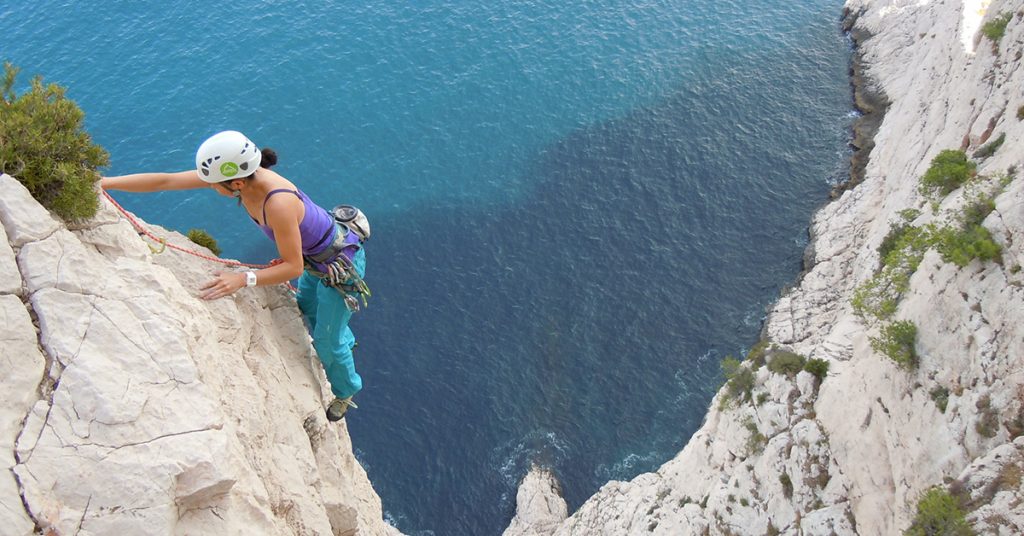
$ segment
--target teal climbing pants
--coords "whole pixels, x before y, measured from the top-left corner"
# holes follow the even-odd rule
[[[352,350],[355,345],[355,338],[348,324],[353,313],[347,308],[343,294],[334,288],[323,285],[320,279],[313,275],[307,269],[298,280],[297,302],[313,338],[313,345],[321,362],[334,395],[339,398],[347,398],[358,392],[362,387],[362,381],[355,369]],[[354,256],[353,263],[358,273],[363,276],[365,272],[365,253],[361,247]]]

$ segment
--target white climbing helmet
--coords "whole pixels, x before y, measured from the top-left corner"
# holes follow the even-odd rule
[[[247,177],[256,171],[261,161],[261,152],[254,143],[241,133],[236,131],[222,131],[212,136],[202,143],[196,152],[196,167],[200,178],[207,183],[214,183]]]

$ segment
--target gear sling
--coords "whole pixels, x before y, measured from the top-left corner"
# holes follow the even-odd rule
[[[370,235],[370,229],[367,218],[359,209],[349,205],[338,205],[329,212],[336,222],[310,250],[315,250],[323,243],[333,237],[329,245],[317,254],[304,255],[307,270],[326,286],[334,288],[342,294],[349,310],[354,312],[360,309],[359,297],[362,301],[362,305],[366,306],[371,293],[368,287],[356,269],[352,259]]]

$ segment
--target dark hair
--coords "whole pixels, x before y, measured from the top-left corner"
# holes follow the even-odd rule
[[[260,167],[268,169],[277,164],[278,159],[277,154],[273,149],[264,147],[261,151],[261,160]]]

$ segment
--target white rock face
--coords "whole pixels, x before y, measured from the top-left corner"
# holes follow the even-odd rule
[[[980,533],[1023,534],[1024,420],[1024,270],[1024,145],[1023,94],[1024,4],[1021,0],[847,0],[868,78],[891,102],[877,133],[863,183],[820,210],[812,220],[813,266],[795,288],[779,299],[765,325],[769,342],[830,364],[827,377],[820,384],[805,371],[791,378],[759,368],[750,400],[720,402],[729,395],[725,389],[716,396],[705,422],[681,452],[657,471],[626,482],[609,482],[551,534],[865,534],[899,534],[911,524],[918,498],[929,488],[950,483],[968,495],[969,520]],[[922,211],[915,224],[946,221],[980,188],[993,190],[1012,165],[1017,175],[995,199],[995,209],[983,223],[1003,249],[1001,263],[974,261],[961,269],[929,250],[915,273],[894,317],[917,325],[918,368],[908,371],[872,349],[869,338],[878,336],[880,324],[854,315],[851,303],[854,290],[874,275],[879,263],[877,249],[901,211],[910,208]],[[918,182],[940,150],[963,149],[968,155],[1005,132],[1006,142],[990,157],[977,159],[981,186],[957,189],[934,209],[918,190]],[[981,24],[1007,11],[1013,15],[998,46],[976,33]]]
[[[560,487],[553,474],[549,471],[535,466],[528,473],[518,489],[516,502],[517,506],[516,514],[503,536],[532,536],[549,534],[563,521],[568,517],[567,505],[561,494]]]
[[[98,218],[72,231],[52,218],[13,177],[0,176],[0,218],[8,240],[0,244],[0,274],[8,274],[11,259],[17,258],[16,270],[0,287],[0,338],[4,344],[0,368],[0,458],[8,469],[0,479],[0,521],[4,534],[29,534],[38,529],[59,534],[105,535],[230,534],[397,534],[382,519],[381,504],[353,453],[345,425],[328,424],[322,410],[329,392],[293,299],[284,288],[243,289],[231,297],[207,303],[197,298],[197,288],[219,265],[170,250],[154,256],[127,222],[106,201]],[[180,235],[153,228],[172,243],[193,249],[197,247]]]

